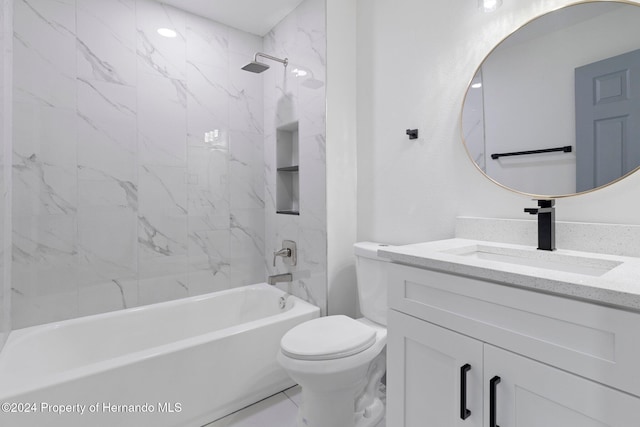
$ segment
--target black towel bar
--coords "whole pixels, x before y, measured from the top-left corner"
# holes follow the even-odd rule
[[[564,146],[562,147],[544,149],[524,151],[517,152],[501,153],[497,153],[491,154],[491,158],[495,160],[501,157],[513,156],[535,154],[553,152],[566,152],[564,153],[572,152],[572,146]]]

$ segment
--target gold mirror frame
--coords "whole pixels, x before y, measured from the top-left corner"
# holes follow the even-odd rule
[[[640,165],[627,173],[603,185],[587,190],[579,192],[567,194],[540,194],[524,192],[508,186],[497,181],[486,173],[476,162],[473,158],[467,146],[464,134],[463,122],[464,108],[474,79],[486,61],[496,49],[498,49],[506,40],[524,27],[537,20],[552,13],[568,8],[584,4],[599,3],[617,3],[640,7],[640,3],[626,0],[583,0],[555,8],[528,20],[523,24],[508,34],[498,43],[491,49],[477,67],[467,85],[467,89],[464,96],[459,119],[461,139],[468,157],[471,162],[482,175],[495,184],[509,191],[519,194],[527,196],[533,199],[557,199],[587,194],[610,186],[626,178],[640,170]]]

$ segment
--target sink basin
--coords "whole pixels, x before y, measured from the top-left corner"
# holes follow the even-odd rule
[[[574,298],[640,311],[640,258],[603,253],[587,252],[565,249],[550,252],[538,250],[533,247],[508,243],[459,238],[449,239],[382,248],[378,249],[378,255],[393,262],[401,269],[403,265],[455,276],[471,278],[480,282],[485,281],[508,286],[512,286]],[[464,294],[468,288],[466,284],[471,285],[477,281],[468,282],[456,279],[450,283],[455,287],[451,292]],[[408,291],[409,282],[392,280]],[[397,274],[396,267],[390,267],[390,274]]]
[[[526,250],[496,246],[482,245],[481,244],[468,246],[443,251],[441,252],[469,258],[477,259],[557,271],[573,273],[591,276],[600,276],[606,273],[621,264],[621,262],[589,257],[569,255],[536,250]]]

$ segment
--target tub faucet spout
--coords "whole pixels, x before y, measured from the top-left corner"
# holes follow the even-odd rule
[[[268,284],[273,285],[280,282],[290,282],[294,279],[293,278],[291,273],[283,273],[285,274],[281,274],[273,275],[268,277]]]

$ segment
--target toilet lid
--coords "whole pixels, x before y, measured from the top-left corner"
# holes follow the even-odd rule
[[[283,354],[294,359],[307,360],[321,360],[336,359],[350,356],[361,352],[372,346],[376,340],[376,331],[370,327],[349,317],[342,315],[332,315],[305,322],[293,328],[285,334],[281,341],[281,347]]]

